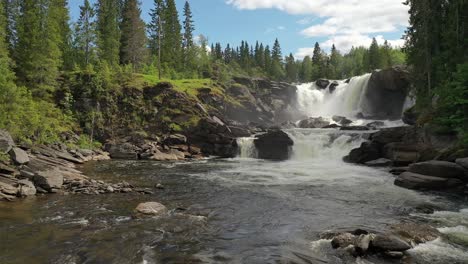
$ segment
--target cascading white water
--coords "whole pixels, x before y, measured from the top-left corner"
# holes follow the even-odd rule
[[[347,84],[345,81],[337,81],[338,85],[332,93],[328,87],[325,89],[318,89],[315,83],[310,83],[302,84],[297,86],[298,90],[298,105],[300,110],[304,115],[316,117],[320,116],[325,117],[330,117],[334,115],[353,117],[358,113],[362,111],[366,104],[364,97],[371,75],[371,73],[352,78]]]
[[[239,152],[240,150],[239,157],[242,158],[255,158],[257,157],[255,145],[254,147],[254,137],[242,137],[244,138],[239,138],[237,141],[237,143],[239,147]]]

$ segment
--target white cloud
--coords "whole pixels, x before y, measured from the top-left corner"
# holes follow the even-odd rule
[[[250,10],[272,8],[296,15],[310,15],[320,19],[322,22],[303,29],[300,33],[306,37],[325,37],[328,39],[322,44],[326,47],[330,47],[334,43],[340,50],[344,51],[349,50],[351,46],[368,45],[372,39],[371,36],[379,36],[383,40],[381,35],[387,33],[393,33],[397,32],[408,25],[408,6],[403,5],[401,0],[227,0],[227,3],[232,5],[240,9],[246,9]],[[299,24],[304,25],[312,23],[310,19],[305,18],[298,21]],[[395,45],[402,45],[402,40],[392,40],[391,43]],[[304,54],[311,48],[303,48],[298,51],[298,54]]]

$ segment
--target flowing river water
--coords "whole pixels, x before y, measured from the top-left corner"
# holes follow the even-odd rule
[[[344,163],[341,158],[367,138],[366,132],[346,132],[329,129],[294,129],[286,131],[294,141],[293,156],[289,161],[275,162],[255,159],[255,151],[252,138],[239,139],[240,156],[233,159],[211,159],[189,162],[110,161],[84,164],[83,171],[94,179],[115,182],[126,181],[135,186],[153,188],[155,193],[151,195],[135,194],[117,194],[93,196],[77,195],[54,195],[34,198],[15,203],[0,203],[0,264],[33,263],[254,263],[400,263],[394,260],[374,259],[355,259],[331,249],[330,241],[319,239],[319,234],[327,230],[347,228],[383,231],[391,224],[405,220],[436,225],[445,236],[431,242],[417,246],[408,252],[411,257],[407,263],[468,263],[468,212],[466,199],[455,195],[417,192],[393,186],[394,177],[384,169],[371,168]],[[140,202],[159,201],[171,210],[167,216],[155,219],[132,219],[132,211]],[[419,208],[436,208],[435,214],[422,214]],[[165,189],[154,189],[159,182]]]

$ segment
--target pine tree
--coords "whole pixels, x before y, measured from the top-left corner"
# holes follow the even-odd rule
[[[270,71],[271,77],[277,80],[279,80],[283,78],[285,74],[284,72],[283,65],[283,59],[280,45],[278,39],[276,39],[272,50],[271,59],[272,62]]]
[[[392,48],[388,42],[389,41],[385,40],[384,44],[381,49],[380,54],[381,52],[382,68],[388,68],[392,66],[393,66],[392,59],[391,51],[392,53]]]
[[[2,0],[4,5],[6,26],[6,42],[8,46],[9,50],[10,57],[15,57],[15,50],[17,46],[18,40],[17,30],[18,22],[21,12],[21,0]]]
[[[95,62],[95,56],[96,34],[95,11],[88,0],[84,0],[83,6],[80,6],[80,16],[76,24],[74,34],[75,32],[74,42],[75,42],[74,46],[76,50],[77,57],[75,60],[79,66],[85,67],[90,64]]]
[[[133,64],[134,69],[138,69],[147,62],[148,55],[146,31],[146,27],[145,23],[141,18],[141,11],[139,5],[138,0],[126,0],[124,8],[122,21],[120,26],[121,30],[120,60],[122,64]]]
[[[98,51],[99,59],[103,62],[107,64],[112,67],[118,66],[120,59],[119,60],[120,44],[119,13],[119,2],[114,0],[98,0],[97,15],[97,22],[98,44]]]
[[[314,47],[312,59],[312,64],[313,68],[312,79],[315,80],[326,77],[326,57],[323,52],[318,42],[316,42]]]
[[[306,82],[311,82],[312,80],[312,73],[313,75],[312,68],[312,61],[310,56],[307,56],[303,59],[300,73],[300,77],[301,81]]]
[[[193,67],[195,58],[194,48],[193,33],[195,29],[194,25],[193,16],[191,10],[190,5],[188,1],[186,1],[184,7],[184,17],[185,17],[183,25],[184,30],[183,39],[183,65],[186,70]]]
[[[269,75],[271,71],[272,67],[272,64],[271,53],[269,45],[268,44],[265,48],[265,52],[264,59],[265,57],[264,72],[267,73]]]
[[[14,75],[11,70],[11,61],[9,57],[8,44],[7,42],[8,38],[8,31],[7,26],[8,28],[6,13],[3,12],[4,8],[2,0],[0,3],[0,59],[0,89],[5,89],[7,85],[11,85],[13,83]]]
[[[329,78],[336,79],[342,78],[341,74],[339,72],[339,67],[342,59],[342,55],[340,53],[336,48],[334,44],[332,46],[329,63],[330,65],[330,74]]]
[[[179,21],[178,11],[176,7],[175,0],[167,0],[163,15],[164,19],[164,22],[162,26],[163,30],[162,43],[162,63],[174,70],[181,70],[182,54],[182,42],[181,25]]]
[[[292,53],[287,57],[286,58],[286,67],[285,65],[286,71],[286,77],[289,82],[296,82],[298,78],[298,71],[295,59]]]

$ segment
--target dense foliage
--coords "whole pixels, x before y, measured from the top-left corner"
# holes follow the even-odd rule
[[[406,49],[409,64],[413,67],[414,84],[417,97],[417,106],[422,115],[422,121],[428,121],[432,119],[438,124],[457,132],[463,137],[468,144],[468,10],[468,1],[464,0],[443,1],[409,0],[405,3],[410,6],[410,26],[407,31],[406,38]]]

